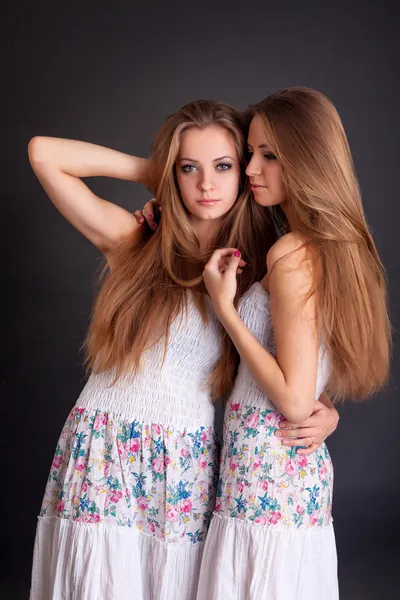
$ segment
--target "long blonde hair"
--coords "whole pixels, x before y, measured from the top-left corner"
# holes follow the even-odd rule
[[[252,199],[244,173],[246,156],[241,117],[231,106],[220,102],[201,100],[186,105],[169,117],[156,138],[152,155],[154,181],[153,190],[162,209],[162,218],[158,230],[153,234],[144,228],[139,240],[121,243],[110,256],[112,268],[107,274],[96,302],[86,344],[88,366],[97,371],[114,368],[117,377],[130,367],[137,373],[143,352],[156,340],[164,339],[166,351],[171,322],[186,310],[187,288],[191,288],[204,321],[207,320],[203,294],[202,273],[205,264],[213,251],[219,247],[238,247],[248,264],[238,279],[238,299],[253,282],[265,275],[265,255],[276,239],[268,210],[258,207]],[[215,228],[215,234],[206,253],[201,254],[198,240],[190,220],[190,216],[181,199],[175,169],[182,133],[192,127],[204,128],[215,124],[229,132],[235,143],[242,173],[237,200],[227,214],[220,218]],[[223,343],[223,357],[216,367],[210,382],[214,399],[230,389],[238,362],[238,355],[229,337],[221,328]]]
[[[391,330],[388,315],[385,273],[365,218],[357,179],[349,146],[341,120],[331,101],[320,92],[307,88],[290,88],[279,91],[257,104],[250,107],[245,116],[247,127],[256,114],[262,117],[269,147],[279,160],[288,203],[293,213],[297,229],[307,236],[311,247],[317,250],[318,262],[322,269],[314,287],[318,295],[318,321],[323,341],[329,353],[332,367],[327,391],[336,399],[363,399],[375,392],[387,381],[391,340]],[[282,211],[278,209],[274,213],[282,218]]]

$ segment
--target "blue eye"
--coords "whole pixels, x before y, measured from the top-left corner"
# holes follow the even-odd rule
[[[226,171],[232,168],[232,164],[228,163],[221,163],[217,165],[216,169],[222,171]]]
[[[186,164],[187,165],[183,165],[181,169],[183,171],[181,172],[188,173],[192,172],[197,168],[194,165]]]

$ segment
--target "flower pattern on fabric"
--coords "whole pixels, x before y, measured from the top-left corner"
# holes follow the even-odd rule
[[[217,479],[217,451],[215,431],[210,427],[201,427],[179,431],[173,427],[145,423],[134,420],[127,421],[122,416],[97,410],[89,411],[84,408],[75,407],[71,412],[63,429],[56,449],[40,514],[47,517],[55,516],[80,522],[92,523],[111,522],[117,525],[136,528],[140,531],[167,542],[186,541],[193,544],[203,541],[214,508]]]
[[[278,411],[247,405],[243,405],[239,402],[231,402],[226,409],[224,425],[224,443],[221,456],[221,474],[217,495],[216,512],[223,516],[245,519],[263,525],[303,528],[327,525],[331,522],[331,513],[333,478],[333,468],[330,456],[325,443],[310,456],[301,456],[296,454],[296,448],[285,448],[274,434],[283,416]]]

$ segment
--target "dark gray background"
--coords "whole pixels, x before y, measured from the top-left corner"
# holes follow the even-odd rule
[[[1,293],[2,345],[0,382],[2,415],[1,487],[2,513],[1,540],[4,599],[27,598],[36,519],[58,434],[85,380],[79,352],[95,291],[95,276],[101,263],[99,253],[58,214],[44,194],[27,161],[28,139],[37,134],[83,139],[141,155],[148,155],[152,138],[165,117],[185,102],[202,97],[224,100],[241,109],[283,86],[306,85],[324,91],[336,104],[348,134],[360,180],[367,216],[389,277],[393,326],[398,329],[399,280],[398,113],[398,24],[395,2],[280,2],[241,2],[238,9],[230,2],[171,2],[85,3],[79,8],[70,3],[20,2],[7,14],[4,41],[6,70],[3,77],[1,213],[0,234],[2,253]],[[396,591],[399,565],[399,397],[395,381],[399,372],[399,356],[394,356],[391,382],[386,391],[364,405],[344,405],[338,431],[328,442],[336,469],[334,509],[342,600],[373,600]],[[102,179],[89,182],[97,193],[135,211],[147,200],[149,193],[132,184]]]

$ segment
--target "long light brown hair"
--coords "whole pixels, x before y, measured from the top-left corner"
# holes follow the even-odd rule
[[[212,252],[219,247],[238,247],[247,265],[243,273],[238,277],[238,299],[253,282],[265,275],[265,255],[276,239],[268,210],[256,205],[252,198],[244,171],[246,165],[245,140],[240,116],[231,106],[220,102],[201,100],[186,105],[168,118],[156,138],[152,154],[153,174],[153,190],[163,211],[160,225],[154,234],[144,227],[139,240],[122,242],[109,257],[113,268],[107,274],[95,304],[86,344],[88,365],[96,372],[114,368],[117,377],[132,366],[135,373],[140,367],[140,359],[144,351],[163,337],[167,349],[170,326],[173,320],[183,314],[187,305],[187,288],[191,288],[204,321],[207,321],[202,280],[202,271]],[[177,183],[175,166],[183,132],[192,127],[204,128],[214,124],[228,131],[234,141],[242,172],[238,197],[232,208],[215,223],[215,233],[206,252],[201,254],[198,239],[191,223],[190,216],[182,201]],[[210,382],[214,399],[228,391],[233,382],[238,360],[238,355],[229,337],[221,328],[223,343],[223,357],[216,367]]]
[[[319,273],[314,288],[318,295],[317,305],[319,330],[330,357],[332,369],[327,391],[336,399],[348,397],[356,400],[365,398],[378,390],[387,381],[391,340],[391,330],[388,316],[385,272],[367,224],[362,205],[359,187],[349,146],[341,120],[332,102],[320,92],[307,88],[289,88],[275,93],[259,103],[250,107],[245,116],[247,128],[255,115],[262,116],[268,145],[280,162],[287,201],[293,214],[297,229],[310,239],[310,248],[317,251],[318,265],[314,272]],[[274,207],[271,211],[282,220],[283,211]]]

